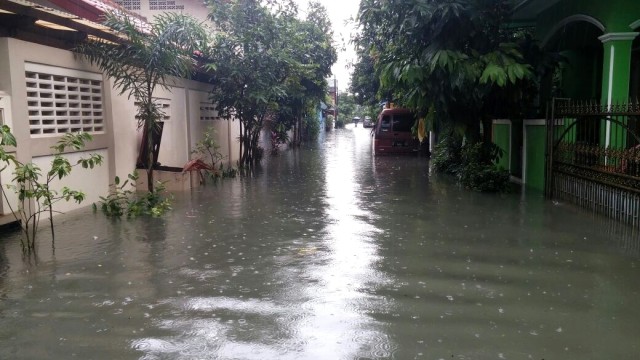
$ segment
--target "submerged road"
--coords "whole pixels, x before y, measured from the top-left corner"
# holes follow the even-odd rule
[[[16,234],[0,234],[0,359],[487,359],[637,359],[640,352],[640,272],[638,236],[626,234],[605,220],[568,205],[549,203],[536,194],[485,195],[470,192],[430,173],[427,159],[416,157],[372,157],[369,130],[351,126],[330,132],[315,146],[270,157],[254,178],[225,180],[176,197],[173,211],[163,218],[113,221],[87,210],[60,216],[54,256],[43,234],[37,264],[22,259]]]

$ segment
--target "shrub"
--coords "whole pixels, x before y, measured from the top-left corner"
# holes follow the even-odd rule
[[[225,167],[223,161],[225,158],[219,151],[220,147],[215,139],[216,130],[212,127],[209,127],[204,131],[202,140],[196,143],[195,148],[191,153],[193,158],[192,161],[198,159],[206,165],[206,168],[197,170],[203,184],[205,179],[200,170],[204,170],[207,176],[215,181],[216,181],[220,178],[235,177],[238,172],[237,168],[230,166]]]
[[[325,120],[325,129],[326,131],[330,131],[334,126],[334,116],[332,115],[327,115],[326,119]]]
[[[462,137],[453,132],[445,133],[434,149],[431,159],[435,171],[448,174],[455,175],[463,186],[476,191],[485,192],[501,192],[509,190],[510,176],[509,172],[503,169],[499,168],[495,165],[502,156],[504,152],[496,145],[492,143],[488,143],[462,144]]]
[[[440,140],[435,146],[431,158],[434,169],[438,172],[457,175],[460,172],[462,164],[462,138],[453,132],[445,133]]]
[[[103,156],[96,154],[91,154],[87,157],[81,158],[73,163],[63,155],[68,150],[83,150],[87,142],[93,140],[89,133],[68,133],[61,137],[51,148],[54,154],[49,172],[45,172],[33,162],[23,163],[17,160],[15,156],[5,150],[4,146],[17,146],[16,140],[7,125],[1,125],[0,130],[0,173],[10,165],[15,167],[11,184],[6,185],[6,189],[12,191],[17,195],[18,201],[17,208],[9,207],[15,218],[20,224],[24,236],[21,240],[22,251],[26,254],[30,254],[35,251],[36,238],[41,215],[48,215],[52,239],[52,247],[55,247],[55,235],[53,217],[54,213],[60,213],[53,208],[57,202],[74,200],[77,204],[85,200],[85,194],[81,191],[73,190],[65,186],[60,192],[52,189],[53,182],[56,178],[59,180],[70,175],[73,168],[79,166],[86,169],[91,169],[102,164]],[[1,198],[8,199],[4,188],[0,188]]]
[[[504,153],[498,146],[492,143],[465,144],[462,149],[462,166],[459,173],[459,178],[462,185],[473,190],[483,192],[503,192],[508,190],[510,182],[510,176],[509,172],[497,166],[496,163]]]
[[[110,217],[120,217],[125,216],[128,218],[136,217],[142,215],[150,215],[156,217],[161,215],[171,209],[171,198],[165,195],[165,185],[161,182],[157,182],[152,191],[141,193],[135,191],[135,184],[138,179],[138,174],[136,170],[133,173],[128,175],[128,179],[121,184],[120,178],[116,176],[114,184],[112,186],[112,190],[107,197],[100,197],[100,207],[104,214]],[[93,207],[94,211],[97,211],[97,206],[94,202]]]
[[[313,141],[317,139],[320,132],[320,123],[317,118],[317,117],[313,115],[308,115],[303,118],[303,140],[308,141]]]

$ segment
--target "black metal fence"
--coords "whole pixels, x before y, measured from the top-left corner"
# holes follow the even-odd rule
[[[547,159],[545,171],[545,192],[548,197],[571,202],[625,223],[640,227],[640,136],[640,104],[633,102],[608,106],[592,102],[575,102],[568,99],[553,99],[547,119]]]

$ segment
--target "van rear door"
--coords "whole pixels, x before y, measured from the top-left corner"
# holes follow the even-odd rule
[[[393,115],[392,129],[393,135],[393,147],[410,147],[412,144],[412,136],[411,129],[415,121],[415,117],[410,113],[397,113]]]

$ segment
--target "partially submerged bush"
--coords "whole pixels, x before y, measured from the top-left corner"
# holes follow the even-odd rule
[[[52,242],[52,247],[55,247],[55,236],[53,216],[59,212],[53,208],[58,202],[74,200],[77,204],[85,200],[85,194],[81,191],[73,190],[65,186],[59,191],[53,189],[53,181],[62,179],[70,175],[73,168],[79,166],[86,169],[91,169],[102,164],[104,158],[98,154],[91,154],[87,157],[83,157],[73,163],[63,155],[69,150],[80,151],[84,149],[87,142],[92,140],[92,135],[82,132],[65,134],[51,148],[54,155],[49,171],[45,172],[36,164],[32,162],[24,163],[18,161],[15,155],[6,151],[5,146],[17,146],[17,141],[7,125],[0,125],[0,173],[11,165],[14,167],[12,182],[4,188],[0,188],[0,201],[8,199],[6,191],[11,190],[17,197],[18,201],[16,209],[11,203],[7,202],[10,211],[19,223],[24,236],[21,240],[22,251],[26,254],[35,253],[39,223],[41,215],[47,215],[51,232]]]
[[[510,176],[509,172],[495,165],[503,155],[504,151],[496,145],[492,143],[465,144],[462,149],[462,167],[459,176],[460,182],[466,187],[477,191],[486,192],[501,192],[507,190],[510,182]]]
[[[325,129],[326,131],[330,131],[334,126],[334,116],[332,115],[327,115],[326,119],[325,120]]]
[[[153,191],[143,192],[136,192],[135,188],[135,184],[138,179],[138,174],[136,170],[133,173],[128,175],[128,179],[121,184],[120,178],[116,176],[112,189],[107,197],[100,197],[100,207],[104,214],[110,217],[120,217],[125,216],[129,218],[143,215],[160,216],[171,209],[171,198],[165,194],[165,185],[161,182],[157,182]],[[97,206],[94,202],[93,207],[94,211],[97,211]]]
[[[290,142],[288,131],[283,123],[279,122],[280,123],[271,123],[270,130],[271,137],[270,138],[271,149],[270,152],[271,155],[276,155],[279,153],[280,145]],[[261,153],[259,156],[263,156]]]
[[[503,150],[493,143],[484,143],[466,144],[462,145],[462,138],[454,133],[449,133],[443,137],[439,143],[435,146],[432,156],[432,164],[437,172],[445,173],[455,175],[463,186],[476,191],[487,192],[500,192],[508,190],[510,182],[510,176],[509,172],[495,165],[504,154]]]
[[[320,122],[315,114],[311,114],[304,117],[302,123],[303,130],[302,134],[303,136],[303,140],[308,141],[312,141],[317,140],[318,136],[320,132]]]
[[[219,149],[220,147],[215,139],[215,135],[216,131],[213,127],[209,127],[205,132],[204,130],[202,140],[195,144],[195,148],[192,152],[193,159],[186,165],[184,170],[192,171],[191,170],[197,171],[200,177],[201,183],[205,183],[205,176],[216,181],[221,178],[234,177],[238,174],[238,169],[229,165],[230,166],[225,167],[224,162],[225,157],[220,153]],[[205,165],[198,168],[190,169],[188,167],[191,162],[200,160]],[[257,154],[256,156],[261,156],[263,154]],[[204,176],[201,171],[205,172]]]
[[[444,133],[439,142],[435,146],[431,157],[431,161],[436,171],[438,172],[457,175],[459,173],[462,162],[462,138],[455,133],[451,132],[452,133]]]

